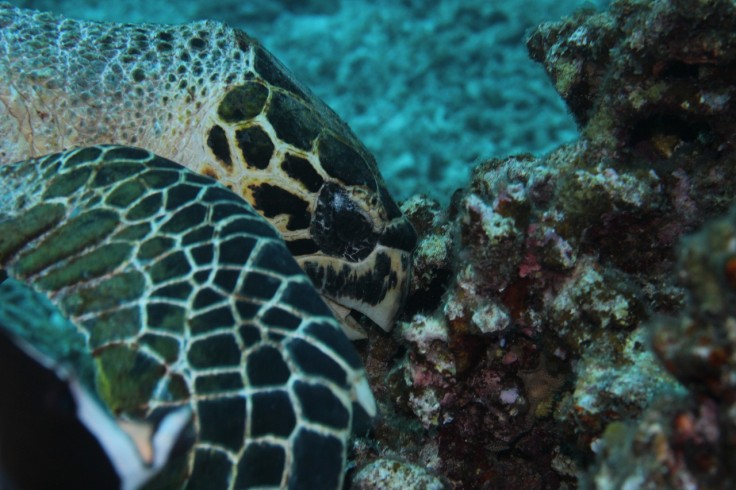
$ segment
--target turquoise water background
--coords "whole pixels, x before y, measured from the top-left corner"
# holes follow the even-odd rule
[[[224,21],[258,38],[318,95],[343,117],[374,154],[392,192],[399,200],[420,192],[446,203],[453,191],[464,184],[473,165],[487,158],[525,152],[542,154],[577,136],[575,125],[540,66],[528,59],[525,45],[526,31],[543,21],[556,20],[582,6],[602,8],[605,0],[595,4],[578,0],[499,1],[479,0],[252,0],[121,0],[117,2],[93,0],[15,0],[15,5],[57,12],[70,17],[125,22],[178,23],[207,18]]]

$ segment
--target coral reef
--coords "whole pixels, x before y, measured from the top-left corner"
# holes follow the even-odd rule
[[[686,307],[676,316],[661,316],[651,322],[653,348],[667,370],[687,389],[677,395],[664,398],[651,406],[640,419],[609,425],[599,445],[597,462],[582,480],[589,487],[620,488],[635,485],[639,488],[703,489],[732,488],[736,485],[736,469],[732,465],[736,442],[736,383],[733,376],[736,371],[736,285],[733,274],[734,258],[736,254],[736,206],[726,216],[710,223],[701,231],[683,240],[679,252],[678,270],[682,281],[687,287]],[[616,468],[627,468],[625,473]]]
[[[684,240],[678,261],[678,243],[708,220],[726,212],[736,196],[732,85],[736,43],[736,7],[731,1],[615,1],[608,12],[583,11],[559,22],[543,24],[529,36],[531,57],[542,62],[580,127],[581,137],[541,158],[526,154],[487,160],[474,168],[469,186],[454,194],[446,209],[429,197],[415,197],[402,205],[420,235],[408,312],[392,338],[375,335],[363,352],[384,417],[369,443],[357,446],[358,465],[380,456],[422,465],[443,477],[447,488],[695,488],[722,488],[734,483],[728,463],[734,452],[733,399],[734,288],[736,284],[735,214],[699,235]]]

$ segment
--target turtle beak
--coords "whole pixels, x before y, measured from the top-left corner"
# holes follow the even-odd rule
[[[334,258],[314,256],[304,259],[301,264],[308,275],[329,301],[363,314],[386,331],[390,331],[402,307],[408,292],[411,273],[412,254],[416,245],[417,235],[410,223],[404,217],[396,220],[384,230],[375,247],[367,257],[358,262],[344,262],[336,268]],[[351,338],[361,338],[365,336],[351,324],[348,333]],[[336,312],[340,318],[346,319],[345,310]]]

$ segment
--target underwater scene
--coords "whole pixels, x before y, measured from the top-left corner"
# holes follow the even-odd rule
[[[320,0],[182,1],[15,0],[0,6],[0,373],[0,490],[78,489],[322,489],[367,490],[736,489],[736,28],[736,3],[731,0],[516,0]]]

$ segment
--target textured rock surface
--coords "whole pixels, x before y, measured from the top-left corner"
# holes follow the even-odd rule
[[[668,371],[687,388],[676,395],[657,400],[637,421],[611,423],[599,444],[597,462],[581,481],[588,487],[618,488],[635,485],[639,488],[705,489],[732,488],[736,482],[736,471],[733,466],[733,455],[736,444],[736,421],[734,417],[736,397],[736,359],[734,355],[736,343],[736,283],[734,279],[734,264],[736,260],[736,207],[724,217],[711,222],[699,232],[683,240],[679,250],[678,272],[687,288],[686,306],[675,316],[660,317],[650,323],[653,349]]]
[[[560,22],[543,25],[529,35],[531,56],[542,62],[580,125],[582,138],[543,157],[524,155],[487,160],[474,168],[470,183],[443,209],[430,199],[414,197],[403,206],[421,234],[407,318],[392,338],[372,339],[366,351],[371,384],[383,386],[378,392],[384,416],[371,449],[361,448],[358,455],[389,455],[424,464],[445,478],[450,488],[694,488],[723,488],[733,482],[728,460],[734,449],[732,417],[733,335],[734,214],[698,237],[681,240],[708,220],[725,212],[734,201],[736,162],[733,151],[732,60],[736,58],[736,8],[730,1],[619,2],[606,13],[582,12]]]

